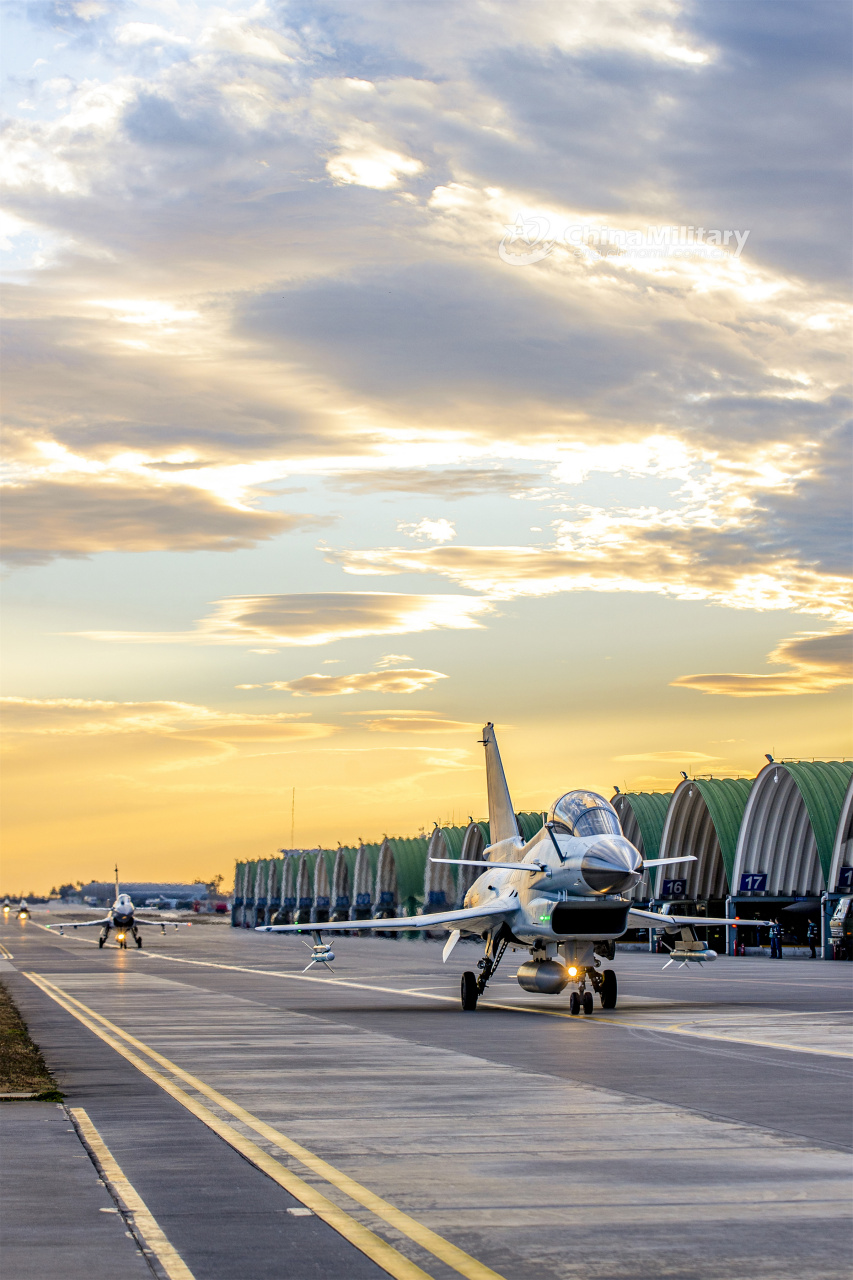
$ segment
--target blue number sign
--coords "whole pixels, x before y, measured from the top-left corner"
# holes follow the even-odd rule
[[[663,883],[662,897],[685,897],[687,888],[687,881],[685,877],[684,879],[666,879]]]
[[[838,890],[849,889],[853,888],[853,866],[841,866],[839,870],[837,888]]]
[[[740,887],[740,893],[753,892],[766,892],[768,878],[767,873],[755,872],[753,873],[745,873],[741,874]]]

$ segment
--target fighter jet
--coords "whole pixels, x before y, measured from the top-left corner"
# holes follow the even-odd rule
[[[136,917],[136,909],[129,895],[120,891],[118,873],[118,867],[115,866],[115,883],[116,897],[107,917],[92,921],[63,923],[48,925],[47,929],[57,929],[62,936],[66,928],[73,929],[84,927],[101,927],[102,931],[98,941],[99,948],[103,948],[113,927],[116,931],[116,940],[120,949],[127,949],[128,935],[133,938],[138,949],[142,949],[143,943],[138,931],[138,926],[159,926],[165,935],[167,923],[175,928],[190,927],[191,922],[155,920]]]
[[[24,921],[30,918],[30,912],[27,900],[22,898],[16,913],[19,920]]]
[[[638,909],[628,897],[648,867],[697,860],[693,857],[646,860],[622,832],[617,812],[604,797],[588,790],[569,791],[554,801],[543,828],[527,842],[521,836],[509,793],[492,722],[483,729],[491,842],[484,852],[484,863],[457,859],[432,860],[484,868],[465,896],[462,909],[409,917],[303,925],[267,925],[256,930],[267,933],[311,933],[315,940],[309,965],[329,966],[335,957],[330,944],[322,941],[322,933],[370,930],[397,931],[445,926],[451,931],[442,955],[445,963],[463,933],[483,937],[486,946],[476,974],[468,970],[461,976],[461,1008],[472,1012],[508,948],[529,953],[515,975],[524,991],[556,995],[570,984],[569,1013],[593,1013],[595,992],[604,1010],[617,1007],[617,977],[613,969],[602,969],[601,960],[613,960],[616,942],[628,929],[655,926],[670,935],[681,934],[666,965],[679,960],[682,967],[716,960],[716,955],[695,933],[696,918]],[[702,925],[733,927],[742,922],[702,917]]]
[[[3,913],[4,917],[8,917],[10,913],[11,909],[11,903],[8,896],[4,899],[2,906]]]

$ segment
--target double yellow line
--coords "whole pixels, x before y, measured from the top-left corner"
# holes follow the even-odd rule
[[[265,1122],[122,1029],[39,974],[28,972],[25,976],[64,1009],[193,1114],[199,1120],[397,1280],[432,1280],[429,1274],[268,1153],[150,1064],[155,1063],[332,1186],[428,1253],[469,1280],[504,1280],[499,1274]]]

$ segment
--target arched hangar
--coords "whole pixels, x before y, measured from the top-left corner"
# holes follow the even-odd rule
[[[771,761],[759,772],[744,811],[731,878],[732,893],[788,897],[815,895],[835,888],[832,875],[834,849],[853,770],[852,761]]]
[[[655,898],[692,899],[724,899],[727,894],[735,861],[739,829],[753,782],[749,779],[704,777],[683,780],[672,794],[666,814],[659,854],[660,858],[696,857],[697,861],[656,869],[653,892]]]

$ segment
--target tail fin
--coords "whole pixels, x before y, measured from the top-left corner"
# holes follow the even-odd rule
[[[492,723],[484,725],[482,741],[485,749],[490,835],[491,845],[507,839],[520,837],[519,831],[508,788]]]

